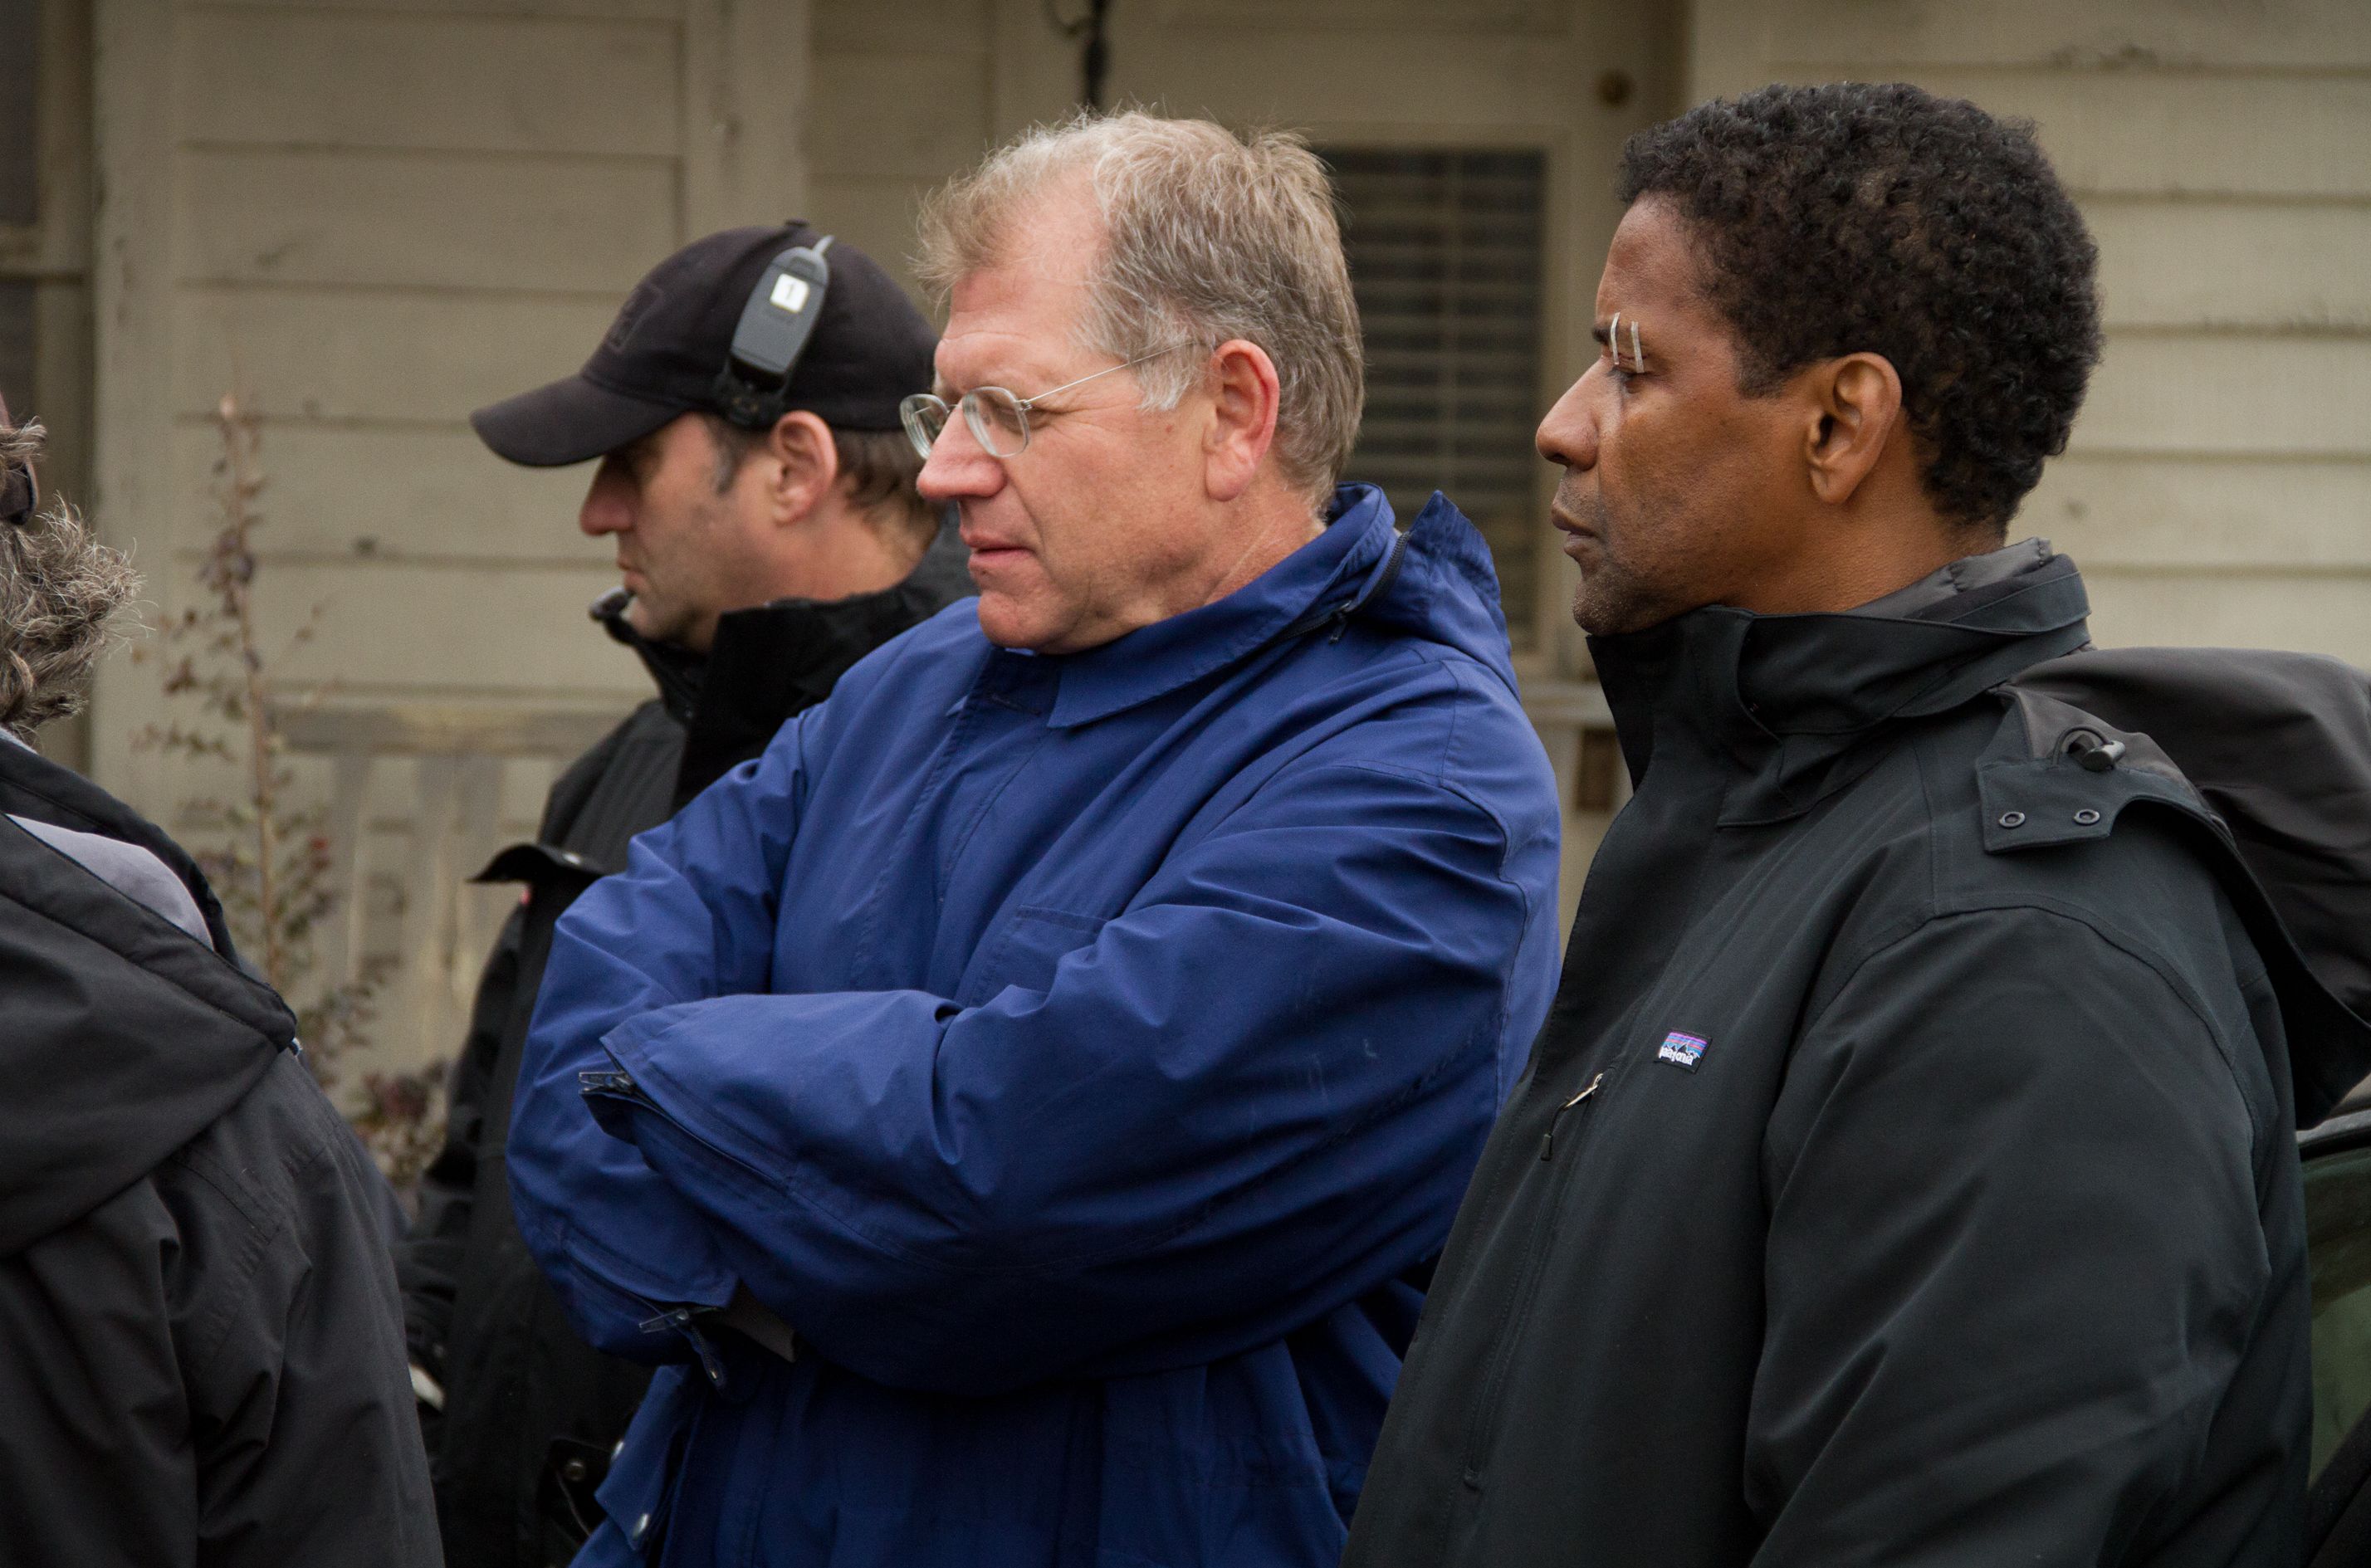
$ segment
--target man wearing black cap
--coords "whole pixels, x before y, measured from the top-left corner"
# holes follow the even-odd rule
[[[537,840],[503,850],[480,879],[523,883],[523,896],[486,967],[456,1075],[449,1141],[423,1182],[421,1219],[399,1251],[415,1381],[428,1422],[447,1559],[457,1568],[564,1562],[597,1516],[590,1496],[642,1391],[646,1369],[589,1351],[570,1328],[515,1230],[503,1157],[521,1048],[557,917],[591,881],[624,864],[627,843],[766,744],[785,719],[827,696],[839,675],[872,650],[970,590],[962,548],[913,488],[919,461],[899,427],[899,400],[930,384],[935,332],[872,259],[797,223],[711,235],[665,260],[636,287],[582,372],[475,413],[471,423],[495,454],[524,466],[556,467],[600,459],[578,517],[585,534],[612,541],[623,583],[594,605],[594,617],[644,660],[659,691],[567,771],[553,789]]]

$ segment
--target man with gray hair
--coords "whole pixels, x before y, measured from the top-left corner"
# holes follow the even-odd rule
[[[751,762],[649,835],[561,920],[526,1051],[507,1154],[522,1233],[590,1340],[662,1366],[599,1497],[606,1517],[579,1563],[1312,1568],[1336,1562],[1433,1255],[1552,988],[1557,815],[1548,765],[1519,710],[1489,557],[1471,525],[1438,497],[1403,531],[1375,490],[1336,486],[1362,400],[1356,315],[1324,169],[1297,140],[1131,114],[1035,131],[934,197],[923,215],[927,271],[952,304],[931,388],[907,400],[925,496],[955,505],[978,594],[873,653]]]
[[[39,508],[32,469],[42,430],[12,425],[0,403],[0,1066],[10,1098],[0,1125],[0,1486],[8,1563],[100,1568],[200,1562],[245,1568],[303,1562],[430,1568],[441,1560],[378,1204],[385,1183],[303,1065],[290,1013],[271,988],[239,967],[216,899],[191,858],[158,828],[28,744],[42,723],[73,712],[138,582],[125,558],[95,539],[71,507]]]

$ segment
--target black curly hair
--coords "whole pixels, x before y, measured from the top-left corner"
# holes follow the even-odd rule
[[[1963,525],[2002,533],[2049,457],[2062,453],[2100,349],[2094,241],[2036,141],[2030,121],[1999,120],[1968,101],[1937,98],[1909,84],[1767,86],[1731,100],[1710,101],[1627,139],[1616,194],[1626,204],[1649,196],[1671,202],[1698,240],[1703,287],[1740,340],[1745,393],[1765,395],[1801,367],[1857,351],[1882,354],[1901,375],[1908,425],[1919,441],[1926,490],[1942,513]]]

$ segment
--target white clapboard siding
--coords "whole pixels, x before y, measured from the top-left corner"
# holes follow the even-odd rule
[[[912,271],[918,202],[928,190],[978,160],[990,142],[992,6],[981,0],[920,0],[893,8],[863,0],[819,0],[815,11],[812,134],[813,197],[808,215],[821,226],[877,259],[919,302],[928,305]]]
[[[620,299],[640,275],[676,245],[677,170],[663,158],[207,148],[182,155],[179,241],[182,277],[188,280],[609,292]]]
[[[672,17],[626,20],[486,16],[433,16],[296,11],[192,11],[180,41],[193,84],[183,130],[191,143],[460,151],[636,155],[672,159],[677,153],[678,30]]]
[[[673,22],[680,17],[679,0],[208,0],[205,8],[223,11],[248,10],[284,13],[296,4],[322,11],[391,14],[426,17],[458,16],[529,18],[553,21],[575,18],[639,18]]]
[[[181,291],[183,337],[173,365],[174,411],[180,416],[210,416],[225,390],[237,386],[249,409],[267,419],[462,427],[469,410],[577,369],[602,337],[619,303],[612,290],[554,294],[518,289],[470,291],[341,284],[193,284]]]
[[[2308,70],[2371,66],[2371,8],[2352,0],[1764,0],[1745,9],[1760,22],[1763,52],[1770,60],[1798,61],[1810,45],[1823,63],[1858,67],[1851,75],[1869,80],[1871,65],[1960,65],[2283,67]]]
[[[589,620],[586,606],[616,576],[602,561],[577,570],[540,566],[508,567],[404,561],[318,563],[299,559],[266,561],[258,604],[265,645],[281,649],[321,605],[318,630],[276,663],[283,679],[295,688],[325,682],[342,703],[375,698],[411,700],[443,694],[527,705],[543,700],[572,710],[607,700],[621,713],[632,699],[650,695],[650,683],[636,658]]]
[[[2091,197],[2084,210],[2101,251],[2100,288],[2108,327],[2196,327],[2371,329],[2371,202],[2289,203],[2246,201]]]
[[[256,536],[269,568],[283,557],[351,558],[365,568],[372,560],[415,557],[453,561],[538,562],[592,570],[612,561],[613,548],[581,534],[574,520],[589,475],[584,469],[538,470],[519,467],[495,459],[466,427],[291,422],[266,425],[261,454],[269,487],[258,503],[265,521]],[[220,444],[212,423],[192,419],[175,424],[170,450],[175,498],[188,515],[202,518],[210,505]],[[489,628],[486,636],[527,635],[527,628]]]

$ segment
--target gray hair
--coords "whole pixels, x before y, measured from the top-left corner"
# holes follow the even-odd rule
[[[116,640],[116,622],[139,592],[140,582],[126,555],[98,542],[77,510],[60,500],[20,527],[0,524],[0,727],[28,742],[42,725],[82,709],[95,666]],[[40,423],[29,422],[14,428],[0,425],[0,465],[28,466],[39,455],[46,433]]]
[[[1168,120],[1135,111],[1105,116],[1089,113],[1030,131],[924,201],[919,273],[943,302],[960,278],[996,264],[1013,211],[1061,178],[1083,173],[1103,220],[1107,243],[1091,272],[1079,346],[1125,363],[1182,341],[1202,350],[1201,361],[1183,353],[1154,358],[1136,369],[1146,409],[1170,409],[1207,372],[1208,355],[1232,338],[1257,343],[1274,361],[1281,386],[1275,448],[1281,475],[1322,508],[1354,444],[1363,404],[1363,349],[1334,198],[1323,165],[1299,136],[1271,131],[1240,135],[1209,121]]]

